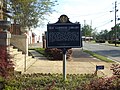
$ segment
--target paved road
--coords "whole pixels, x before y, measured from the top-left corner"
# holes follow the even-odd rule
[[[86,42],[86,44],[84,41],[83,45],[84,47],[82,48],[95,52],[96,53],[107,57],[118,62],[120,62],[120,47],[111,46],[107,44],[103,44],[95,43]]]

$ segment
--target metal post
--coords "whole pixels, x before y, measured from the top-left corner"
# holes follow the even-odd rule
[[[25,54],[24,65],[24,72],[26,72],[26,52]]]
[[[63,50],[63,79],[66,80],[66,53],[67,49],[65,47]]]
[[[117,9],[116,11],[117,5],[117,1],[115,1],[115,47],[117,44],[117,39],[116,41],[117,37],[117,33],[116,22],[116,15]]]

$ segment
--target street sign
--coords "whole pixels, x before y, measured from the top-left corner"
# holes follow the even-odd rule
[[[100,70],[104,69],[104,65],[101,65],[97,66],[96,64],[96,70]]]
[[[82,41],[81,37],[80,24],[78,23],[71,23],[66,15],[61,15],[58,21],[59,22],[57,22],[53,24],[48,24],[47,27],[47,48],[78,48],[82,47]]]

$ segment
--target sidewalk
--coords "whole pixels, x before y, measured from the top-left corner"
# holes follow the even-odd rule
[[[111,72],[110,67],[111,63],[108,63],[104,62],[92,57],[88,54],[84,52],[79,48],[78,49],[76,48],[74,49],[73,50],[73,54],[71,59],[73,60],[67,60],[66,67],[67,74],[88,74],[95,73],[96,65],[104,65],[104,70],[99,70],[98,73],[99,76],[111,76],[112,74],[112,70]],[[37,58],[37,61],[28,69],[27,70],[25,73],[57,73],[62,74],[63,70],[63,63],[62,59],[61,61],[53,61],[47,60],[47,58],[33,50],[29,51],[32,53],[35,58]]]

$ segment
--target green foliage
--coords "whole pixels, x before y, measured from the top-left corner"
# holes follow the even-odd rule
[[[99,43],[105,43],[107,41],[103,40],[97,40],[94,42]]]
[[[64,89],[69,90],[119,90],[120,88],[120,78],[116,77],[117,76],[107,77],[98,77],[93,74],[67,74],[67,80],[65,81],[64,82],[62,74],[51,74],[35,73],[33,74],[28,74],[18,75],[14,77],[14,80],[13,78],[9,80],[6,80],[5,85],[5,89],[3,90],[66,90]]]
[[[34,50],[43,55],[46,56],[45,52],[45,48],[29,48],[29,50]]]
[[[86,26],[82,27],[82,35],[85,36],[91,36],[93,31],[92,27],[88,25],[84,25]]]
[[[104,29],[106,30],[102,30],[96,37],[97,40],[108,40],[109,37],[108,30]]]
[[[12,88],[14,90],[64,90],[62,89],[71,90],[76,90],[77,87],[82,85],[83,84],[88,83],[95,78],[96,78],[96,76],[89,74],[84,74],[86,75],[81,74],[75,75],[76,74],[71,75],[73,74],[68,74],[67,76],[67,80],[65,81],[63,80],[62,75],[63,74],[47,74],[37,73],[33,73],[35,74],[30,74],[18,75],[13,79],[7,80],[6,83],[5,90],[8,90],[8,88],[10,89]]]
[[[11,77],[13,75],[14,71],[14,65],[12,61],[11,62],[12,57],[7,53],[7,48],[9,47],[4,46],[0,46],[0,90],[4,90],[3,89],[5,86],[5,79],[7,79]]]
[[[120,39],[119,35],[120,35],[120,25],[118,23],[115,28],[115,26],[111,28],[111,30],[109,31],[109,40],[115,40],[115,38],[117,37],[117,39]],[[116,28],[116,29],[115,29]]]
[[[43,21],[44,20],[46,15],[48,15],[53,12],[53,8],[51,7],[55,6],[56,1],[46,0],[9,0],[8,4],[9,8],[8,9],[12,12],[13,16],[13,19],[16,21],[14,22],[21,25],[19,26],[31,28],[32,27],[36,27],[40,25],[42,23],[39,23],[39,21]]]
[[[116,44],[120,44],[120,41],[110,40],[107,42],[110,44],[115,44],[116,41]]]
[[[3,78],[3,77],[0,76],[0,82],[5,80]]]
[[[45,56],[45,48],[35,48],[36,51]]]
[[[1,77],[6,78],[12,74],[13,74],[14,69],[14,65],[12,61],[11,62],[12,56],[11,58],[10,54],[7,53],[7,49],[6,48],[8,47],[4,46],[0,46],[0,76],[3,76]]]

